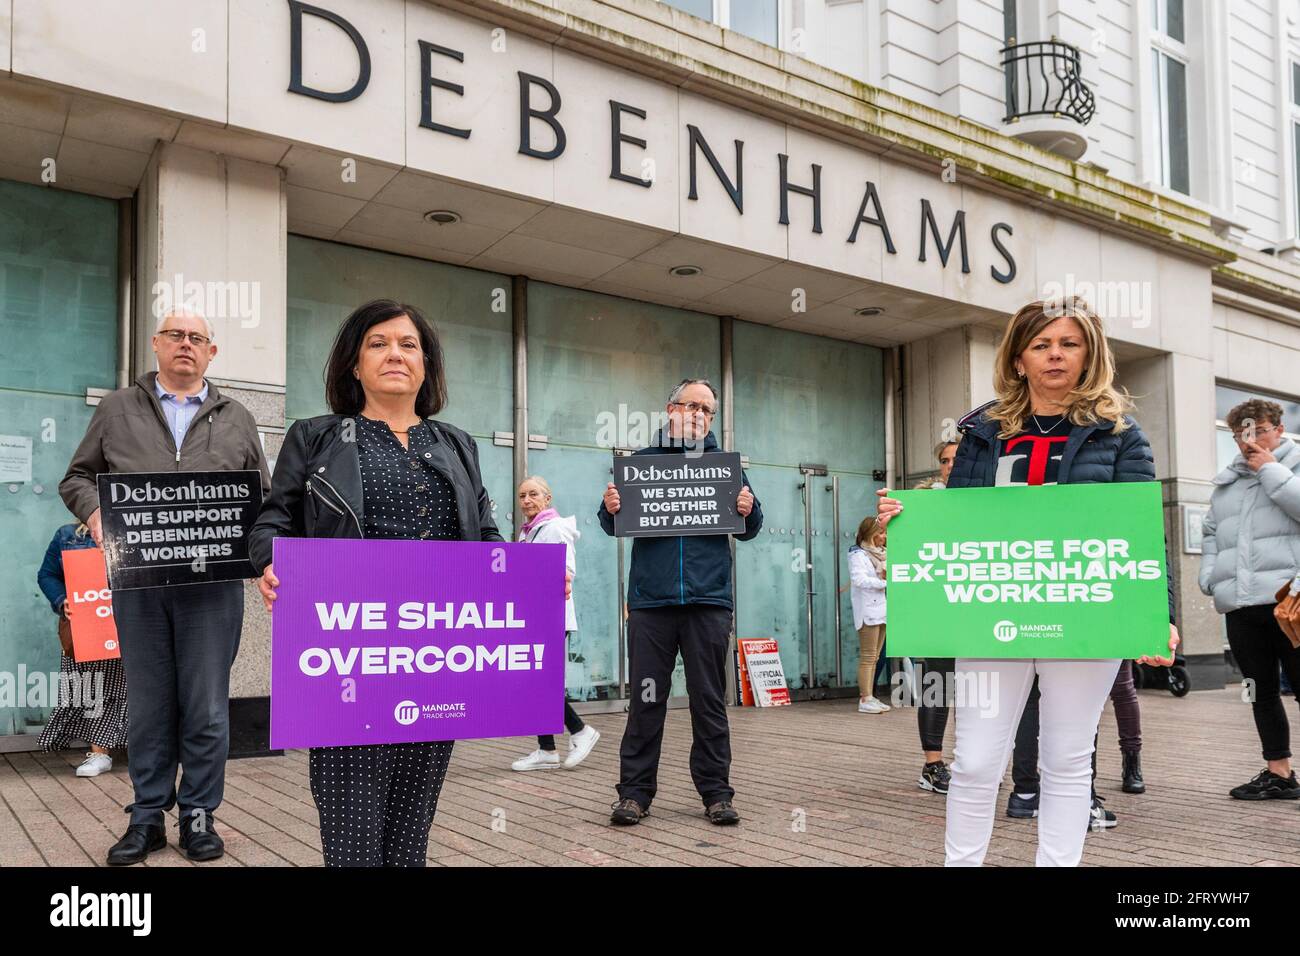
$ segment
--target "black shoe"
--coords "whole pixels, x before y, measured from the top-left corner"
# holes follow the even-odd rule
[[[1009,798],[1006,810],[1007,817],[1019,819],[1031,819],[1038,817],[1039,801],[1039,796],[1038,792],[1028,799],[1022,797],[1013,791]]]
[[[925,763],[917,785],[922,789],[942,795],[947,795],[951,779],[951,775],[945,763],[941,760],[931,763]]]
[[[1286,799],[1300,798],[1300,787],[1294,771],[1287,777],[1282,777],[1265,768],[1249,782],[1234,788],[1230,792],[1231,797],[1243,800]]]
[[[630,798],[625,798],[613,803],[610,818],[611,824],[623,826],[635,825],[650,812],[634,800]]]
[[[706,808],[705,812],[711,823],[720,826],[734,825],[740,822],[740,815],[734,808],[730,800],[721,800],[710,805]]]
[[[217,859],[224,855],[224,843],[221,837],[216,833],[214,816],[198,811],[190,815],[181,816],[179,825],[181,833],[178,846],[192,862],[202,862]]]
[[[1139,752],[1123,753],[1122,780],[1122,791],[1126,793],[1139,794],[1146,790],[1143,778]]]
[[[1117,815],[1103,807],[1103,798],[1094,795],[1090,812],[1089,829],[1094,831],[1116,827],[1118,824]]]
[[[150,853],[164,848],[167,844],[165,828],[160,822],[156,824],[131,824],[123,837],[111,847],[107,855],[106,861],[109,866],[123,866],[135,864],[144,861]]]

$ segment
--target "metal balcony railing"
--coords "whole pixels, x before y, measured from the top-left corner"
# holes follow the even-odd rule
[[[1080,52],[1078,48],[1054,39],[1017,44],[1013,42],[1002,49],[1006,91],[1006,115],[1003,122],[1011,123],[1024,117],[1035,116],[1066,117],[1086,126],[1095,112],[1095,99],[1093,93],[1082,81]]]

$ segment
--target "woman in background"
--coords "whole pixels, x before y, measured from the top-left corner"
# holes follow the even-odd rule
[[[574,517],[561,517],[552,504],[552,495],[548,483],[541,476],[531,476],[521,483],[517,493],[521,511],[526,520],[520,529],[518,541],[532,543],[563,543],[566,549],[566,569],[571,581],[576,572],[575,542],[581,536]],[[562,764],[565,769],[573,769],[586,759],[600,737],[599,731],[585,724],[566,698],[564,705],[564,724],[570,736],[569,750]],[[526,771],[558,768],[562,763],[556,753],[554,735],[540,735],[538,739],[539,749],[512,763],[513,771]],[[565,629],[566,645],[577,629],[576,613],[571,593],[565,602]]]
[[[49,544],[37,577],[38,585],[59,619],[58,633],[62,648],[58,700],[38,740],[43,751],[60,751],[76,741],[86,741],[91,750],[76,771],[77,777],[94,777],[113,769],[109,750],[125,747],[127,740],[126,681],[121,659],[112,659],[79,663],[74,660],[66,585],[62,557],[62,551],[96,547],[87,525],[70,523],[58,528]],[[70,684],[78,682],[80,705],[74,706]],[[95,699],[85,700],[86,690],[95,695]]]
[[[859,638],[858,684],[860,697],[858,713],[879,714],[892,709],[874,696],[874,688],[877,665],[885,638],[886,604],[885,600],[886,578],[885,546],[886,536],[883,524],[872,514],[864,518],[859,527],[854,546],[849,549],[848,560],[851,583],[851,600],[855,624]]]

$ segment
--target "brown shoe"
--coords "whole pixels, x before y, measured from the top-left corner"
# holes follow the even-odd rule
[[[648,815],[648,809],[643,808],[634,799],[626,798],[613,803],[610,819],[611,824],[623,826],[635,825],[643,818]]]

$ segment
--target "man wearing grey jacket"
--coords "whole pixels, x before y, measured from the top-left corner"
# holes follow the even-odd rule
[[[1284,434],[1282,406],[1275,402],[1255,398],[1231,408],[1226,419],[1241,453],[1215,478],[1210,510],[1203,523],[1202,566],[1199,581],[1203,593],[1213,596],[1216,610],[1226,615],[1227,640],[1245,679],[1254,685],[1253,712],[1266,766],[1255,778],[1229,791],[1233,798],[1251,800],[1300,798],[1300,786],[1291,767],[1289,727],[1280,693],[1279,668],[1285,671],[1293,689],[1300,686],[1300,650],[1292,646],[1273,616],[1279,590],[1300,572],[1300,448]]]
[[[135,864],[166,845],[165,812],[179,805],[180,847],[192,861],[220,858],[225,850],[212,818],[222,799],[229,742],[229,676],[239,643],[243,614],[243,582],[224,581],[172,587],[153,587],[115,591],[113,603],[127,685],[128,767],[134,790],[127,833],[108,852],[109,865]],[[101,544],[102,528],[96,479],[99,473],[259,470],[264,493],[270,489],[269,473],[252,414],[209,384],[203,376],[217,351],[210,324],[202,316],[181,312],[164,316],[152,341],[159,369],[102,398],[59,488],[66,506],[89,527],[96,544]],[[176,783],[178,762],[182,771],[179,792]]]

